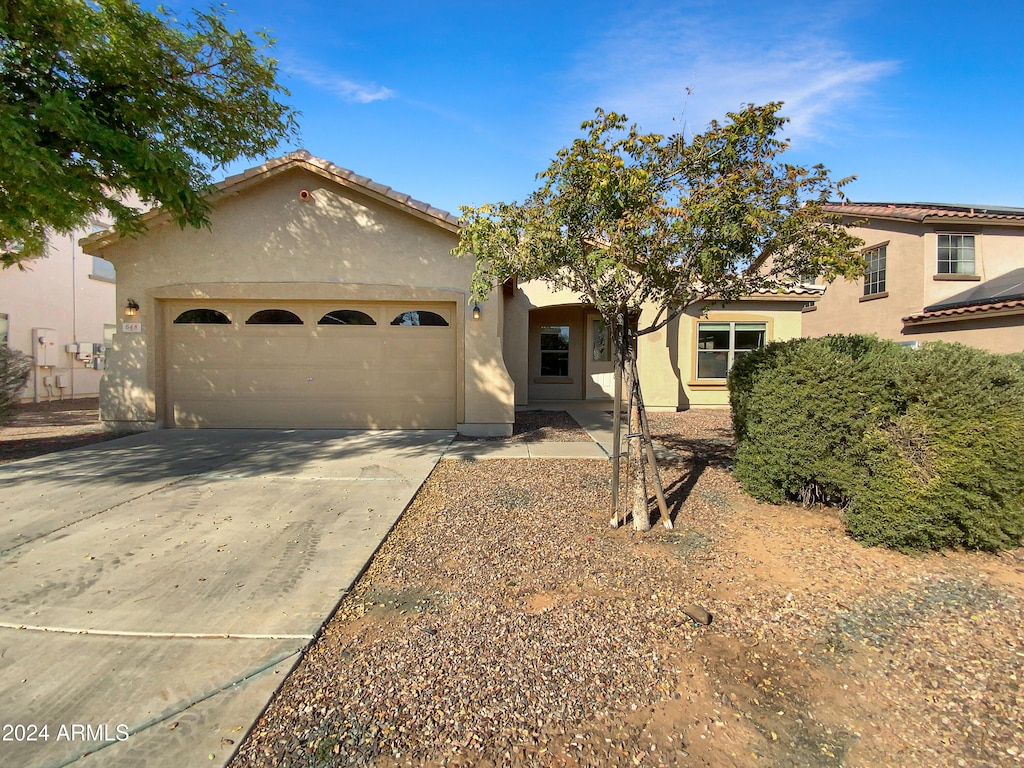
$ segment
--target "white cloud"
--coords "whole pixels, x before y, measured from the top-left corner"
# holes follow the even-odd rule
[[[791,119],[786,132],[790,137],[819,138],[869,93],[871,84],[897,70],[895,61],[863,61],[845,50],[819,25],[784,24],[780,19],[714,16],[689,13],[672,16],[663,12],[619,27],[580,58],[575,77],[598,106],[625,114],[645,130],[675,133],[683,123],[687,132],[701,133],[711,119],[723,119],[727,112],[740,110],[747,103],[763,104],[772,101],[783,101],[782,114]]]
[[[308,84],[325,91],[347,102],[366,104],[396,97],[397,91],[371,83],[359,83],[316,65],[294,61],[281,61],[281,69],[286,73]]]

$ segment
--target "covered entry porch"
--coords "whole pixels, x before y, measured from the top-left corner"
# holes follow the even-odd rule
[[[530,404],[536,404],[571,401],[581,401],[611,404],[614,394],[614,370],[611,341],[607,326],[599,313],[591,307],[577,304],[543,307],[530,310],[527,340],[528,345],[527,400]]]

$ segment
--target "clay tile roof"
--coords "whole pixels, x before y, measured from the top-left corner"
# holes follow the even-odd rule
[[[354,186],[371,195],[400,208],[410,209],[446,225],[446,228],[459,227],[458,217],[446,211],[434,207],[364,176],[313,155],[305,150],[299,150],[277,158],[269,160],[263,164],[227,178],[215,185],[220,193],[230,193],[234,187],[257,176],[276,173],[292,165],[303,165],[326,177],[331,178],[347,186]]]
[[[903,318],[903,323],[910,324],[939,321],[984,313],[1013,314],[1024,312],[1024,268],[1019,268],[980,284],[968,290],[926,307],[921,312]]]
[[[1024,223],[1024,209],[1020,208],[923,203],[845,202],[847,203],[831,203],[824,206],[826,211],[856,218],[877,218],[903,220],[918,222],[934,222],[956,220],[979,222],[992,222],[1012,224]]]
[[[903,323],[910,325],[931,321],[956,319],[963,316],[982,314],[1024,314],[1024,299],[1004,302],[997,302],[976,306],[952,308],[928,312],[922,312],[902,318]]]
[[[795,284],[782,290],[778,290],[766,288],[752,290],[749,295],[783,295],[787,296],[794,295],[805,295],[810,296],[823,294],[825,290],[825,286],[821,285]]]

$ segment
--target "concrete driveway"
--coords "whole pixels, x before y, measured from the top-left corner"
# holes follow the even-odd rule
[[[170,430],[137,435],[0,467],[0,765],[50,767],[223,765],[390,530],[454,436],[437,431],[359,432],[354,431]]]

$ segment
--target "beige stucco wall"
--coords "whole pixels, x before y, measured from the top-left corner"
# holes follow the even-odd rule
[[[141,239],[119,241],[99,249],[118,269],[118,307],[132,297],[140,304],[141,333],[117,332],[109,361],[107,381],[100,400],[104,420],[163,426],[161,384],[163,380],[159,301],[192,297],[367,300],[380,301],[457,301],[463,333],[458,343],[458,423],[467,433],[510,434],[513,417],[513,384],[502,364],[499,329],[501,301],[497,294],[482,305],[481,319],[475,321],[467,309],[473,261],[449,256],[458,236],[449,227],[416,217],[405,210],[299,166],[284,171],[220,199],[213,210],[209,229],[181,229],[170,223],[155,226]],[[302,189],[312,194],[309,199],[300,199]]]
[[[970,289],[976,284],[999,276],[1024,265],[1024,227],[984,225],[975,227],[950,225],[927,230],[922,236],[927,264],[924,285],[923,306],[928,306]],[[936,279],[935,255],[937,251],[937,236],[939,232],[975,234],[975,250],[976,280],[945,280],[946,276]]]
[[[784,299],[755,299],[707,308],[707,317],[701,315],[705,307],[696,306],[657,332],[641,336],[638,340],[638,363],[645,402],[651,409],[674,410],[695,407],[728,406],[728,392],[723,381],[701,382],[696,381],[697,324],[703,320],[766,322],[768,341],[798,337],[801,331],[801,308],[808,298],[788,297]],[[526,405],[532,392],[536,400],[582,399],[584,389],[578,373],[588,351],[578,343],[570,355],[570,381],[563,384],[537,383],[538,326],[545,324],[570,325],[570,339],[586,340],[583,325],[584,313],[577,296],[570,292],[553,290],[543,283],[534,281],[520,285],[513,296],[505,299],[506,319],[504,338],[505,357],[509,372],[516,384],[516,405]],[[656,307],[646,306],[641,311],[640,326],[656,314]]]
[[[97,396],[102,373],[66,351],[66,345],[75,342],[102,344],[104,340],[104,326],[115,324],[115,288],[112,280],[93,275],[92,256],[83,254],[76,241],[86,233],[78,231],[68,234],[52,234],[48,241],[48,256],[25,264],[25,271],[14,267],[0,270],[0,314],[7,316],[10,346],[31,355],[36,344],[32,331],[38,328],[54,329],[57,343],[52,366],[36,367],[21,395],[23,401],[42,401]],[[57,387],[58,377],[65,387]]]
[[[1019,313],[1015,315],[974,317],[970,319],[939,323],[932,323],[908,326],[902,340],[924,343],[931,341],[956,342],[1001,354],[1024,352],[1024,314]]]
[[[872,219],[851,231],[865,241],[864,250],[887,245],[886,292],[876,297],[863,297],[863,279],[852,281],[839,280],[829,285],[815,309],[804,313],[801,334],[807,338],[841,333],[868,333],[899,341],[919,340],[924,337],[956,341],[996,351],[1006,351],[1016,343],[1013,332],[1004,338],[999,337],[1004,326],[999,322],[974,323],[973,329],[931,326],[919,331],[904,327],[902,318],[921,312],[923,308],[969,290],[980,282],[992,279],[1024,265],[1024,228],[1015,226],[944,223],[940,225]],[[975,235],[975,276],[937,275],[937,234],[943,232]]]
[[[640,338],[638,359],[646,404],[651,408],[675,410],[679,409],[729,406],[729,394],[724,380],[698,380],[696,365],[698,323],[703,322],[765,322],[767,342],[799,337],[801,329],[801,308],[806,299],[781,297],[777,299],[752,299],[720,305],[695,305],[663,329]]]
[[[863,299],[863,278],[852,281],[840,279],[830,284],[814,310],[803,314],[802,335],[812,337],[834,334],[875,334],[884,338],[899,338],[902,330],[902,317],[921,311],[925,280],[933,276],[925,273],[925,244],[920,225],[899,222],[871,221],[871,227],[861,227],[851,230],[865,242],[864,251],[886,245],[886,292],[877,298]],[[934,262],[934,241],[931,255]]]

